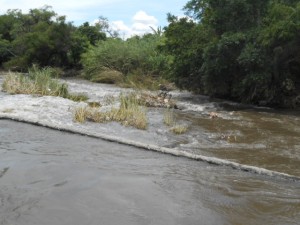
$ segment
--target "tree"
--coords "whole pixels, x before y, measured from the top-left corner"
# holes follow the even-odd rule
[[[99,16],[98,21],[96,24],[97,28],[101,31],[106,33],[112,38],[119,38],[120,35],[118,31],[112,29],[107,18],[102,16]]]
[[[91,26],[88,22],[85,22],[83,25],[79,26],[78,30],[80,34],[86,36],[91,45],[95,46],[97,42],[101,40],[105,40],[106,38],[106,34],[101,30],[101,28],[98,22],[95,26]]]
[[[69,67],[80,66],[80,56],[88,47],[90,41],[96,41],[96,38],[102,38],[106,35],[98,31],[91,29],[96,34],[100,34],[97,37],[84,35],[74,26],[70,23],[67,23],[65,16],[59,16],[54,12],[50,6],[45,6],[38,9],[31,9],[27,15],[18,10],[9,10],[7,15],[0,16],[0,57],[6,68],[15,68],[21,70],[25,70],[33,64],[37,64],[42,67],[47,66],[62,67],[67,68]]]
[[[196,91],[202,90],[201,79],[201,74],[199,77],[199,72],[201,69],[201,65],[203,61],[202,55],[204,46],[207,42],[210,35],[206,32],[205,27],[201,24],[197,24],[192,20],[188,18],[182,18],[180,19],[172,15],[168,15],[169,26],[165,30],[165,36],[166,38],[165,43],[160,47],[163,51],[172,56],[170,71],[171,76],[175,82],[180,88],[184,88]]]
[[[300,15],[299,11],[300,5],[299,1],[293,0],[190,0],[185,7],[186,13],[194,20],[178,19],[174,17],[169,17],[170,24],[165,30],[167,40],[164,47],[173,58],[171,66],[173,68],[172,75],[178,85],[200,93],[252,103],[266,102],[272,105],[284,105],[287,100],[300,94],[300,80],[299,76],[300,66],[299,50],[300,40]]]

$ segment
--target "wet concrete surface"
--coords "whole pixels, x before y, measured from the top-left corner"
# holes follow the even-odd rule
[[[57,225],[140,224],[157,224],[171,225],[182,224],[186,225],[202,224],[206,225],[225,224],[244,225],[267,224],[299,224],[300,218],[300,183],[257,175],[236,170],[226,167],[215,166],[204,163],[143,150],[97,139],[52,130],[40,127],[0,119],[0,225]]]

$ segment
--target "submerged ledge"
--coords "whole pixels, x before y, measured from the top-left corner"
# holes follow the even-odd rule
[[[290,174],[274,171],[259,167],[242,164],[214,157],[210,157],[191,153],[184,151],[170,148],[162,147],[156,145],[148,144],[143,143],[118,137],[94,132],[86,131],[88,130],[83,131],[74,127],[65,128],[63,125],[56,125],[50,122],[41,121],[32,119],[25,119],[17,116],[11,115],[4,115],[0,115],[0,119],[3,119],[16,121],[44,127],[61,131],[82,135],[90,137],[97,138],[108,141],[135,147],[146,150],[167,154],[178,157],[182,157],[194,160],[201,161],[214,165],[231,167],[231,168],[247,172],[273,177],[295,181],[300,181],[300,177],[291,175]]]

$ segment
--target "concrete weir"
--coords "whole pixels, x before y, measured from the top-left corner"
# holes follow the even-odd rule
[[[214,157],[210,157],[191,153],[188,152],[170,148],[162,147],[155,145],[146,144],[122,138],[89,131],[82,131],[75,128],[77,127],[65,127],[62,125],[56,125],[50,122],[48,123],[35,120],[19,118],[18,116],[10,115],[4,115],[0,115],[0,119],[4,119],[27,123],[44,127],[57,130],[86,136],[90,137],[97,138],[108,141],[127,145],[143,149],[171,155],[179,157],[183,157],[194,160],[201,161],[220,166],[226,166],[235,169],[239,170],[272,177],[294,181],[300,181],[300,177],[288,174],[270,170],[263,168],[238,163]]]

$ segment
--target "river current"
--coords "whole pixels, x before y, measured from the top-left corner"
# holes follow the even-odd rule
[[[202,155],[218,157],[240,163],[247,164],[286,173],[293,175],[300,176],[300,110],[274,110],[270,108],[256,107],[249,105],[245,105],[206,97],[185,92],[175,91],[171,93],[181,110],[174,110],[176,123],[188,126],[188,132],[179,136],[173,135],[163,123],[162,118],[165,110],[156,108],[148,109],[149,125],[147,132],[141,132],[137,133],[131,129],[126,130],[113,123],[109,125],[109,129],[117,135],[147,143],[174,148]],[[69,79],[68,83],[70,90],[76,93],[82,93],[88,95],[90,99],[98,101],[106,96],[116,96],[125,90],[112,86],[99,84],[95,84],[85,81]],[[217,113],[217,117],[211,118],[210,113]]]
[[[300,183],[291,181],[253,174],[225,167],[215,166],[205,163],[148,151],[78,135],[61,132],[31,125],[4,120],[0,121],[0,225],[64,225],[133,224],[151,224],[174,225],[178,224],[231,225],[250,225],[299,224],[300,218]]]
[[[0,120],[0,225],[59,224],[187,224],[252,224],[300,224],[300,182],[249,173],[222,166],[216,166],[202,162],[171,156],[96,139],[7,120]],[[89,122],[82,124],[74,123],[72,116],[74,108],[83,104],[59,98],[22,95],[10,95],[0,92],[0,116],[44,124],[47,126],[75,130],[81,133],[103,134],[154,145],[166,147],[199,155],[210,156],[293,175],[300,177],[300,112],[256,107],[196,95],[186,92],[173,91],[172,95],[181,110],[173,110],[177,123],[188,126],[187,134],[175,135],[163,123],[163,115],[166,109],[152,108],[147,109],[149,124],[147,131],[142,131],[115,123],[97,124]],[[119,88],[109,85],[97,84],[75,79],[67,79],[70,92],[86,94],[93,101],[104,102],[107,97],[114,97],[132,90]],[[212,119],[211,113],[218,115]],[[0,84],[4,79],[0,75]]]

